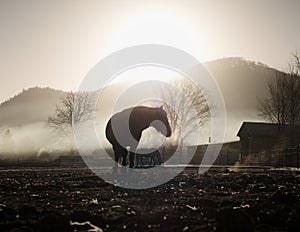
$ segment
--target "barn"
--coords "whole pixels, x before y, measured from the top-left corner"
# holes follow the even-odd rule
[[[276,148],[285,148],[295,146],[300,144],[300,126],[291,126],[287,125],[283,127],[278,124],[273,123],[253,122],[243,122],[243,123],[238,132],[237,136],[240,137],[241,149],[241,156],[245,155],[265,151]]]

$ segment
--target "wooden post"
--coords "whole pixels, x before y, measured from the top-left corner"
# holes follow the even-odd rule
[[[285,157],[285,166],[287,169],[288,163],[287,165],[287,160],[288,148],[286,148]]]
[[[162,157],[163,155],[162,160],[162,166],[166,165],[165,164],[165,145],[163,148],[162,154],[163,152]]]
[[[259,157],[259,166],[262,166],[262,152],[258,153]]]
[[[297,162],[296,167],[299,168],[299,144],[296,149],[296,154],[297,156],[296,160]]]
[[[229,148],[227,149],[226,158],[226,165],[229,165],[228,161],[229,159]]]

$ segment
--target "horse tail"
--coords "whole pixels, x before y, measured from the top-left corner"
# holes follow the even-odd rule
[[[110,119],[107,124],[106,126],[106,130],[105,131],[106,137],[111,144],[113,145],[115,143],[114,139],[115,141],[114,137],[111,124],[111,119]]]

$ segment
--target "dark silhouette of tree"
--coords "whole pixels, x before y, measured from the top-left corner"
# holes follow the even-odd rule
[[[299,56],[295,53],[292,60],[289,64],[289,73],[285,73],[278,71],[275,72],[275,79],[270,80],[267,86],[267,89],[269,96],[263,99],[258,99],[258,109],[260,116],[271,122],[278,123],[282,128],[286,125],[295,125],[300,123],[300,78],[298,74],[300,69],[299,60]]]
[[[195,84],[190,81],[186,80],[177,80],[171,84],[176,88],[164,88],[160,89],[160,95],[165,102],[164,104],[164,108],[167,112],[173,134],[177,138],[175,138],[177,145],[181,145],[189,136],[203,125],[205,121],[210,115],[210,111],[205,97],[199,88]]]
[[[91,115],[92,110],[92,106],[90,100],[90,95],[87,93],[78,93],[70,92],[64,95],[61,99],[60,105],[56,105],[55,115],[48,118],[48,125],[53,128],[59,131],[68,133],[72,126],[72,121],[74,118],[74,122],[81,122],[89,119]],[[76,103],[74,102],[76,98]]]
[[[268,98],[258,100],[258,107],[259,115],[267,120],[272,122],[277,123],[280,125],[285,125],[288,119],[287,107],[286,102],[287,104],[287,74],[277,71],[275,71],[275,80],[271,80],[268,82],[267,89],[269,96]]]
[[[291,125],[295,125],[300,123],[300,78],[299,74],[300,68],[300,57],[297,53],[297,52],[292,54],[292,60],[289,64],[289,69],[290,76],[288,80],[288,94],[289,118],[289,124]]]
[[[72,131],[73,125],[73,119],[75,123],[79,123],[89,119],[91,115],[92,111],[92,106],[90,100],[90,95],[87,93],[78,93],[70,92],[65,94],[61,99],[60,105],[56,105],[55,115],[48,118],[48,125],[60,134],[58,137],[60,143],[65,143],[65,149],[69,149],[70,154],[73,155],[77,153],[77,151],[75,147],[75,143]]]

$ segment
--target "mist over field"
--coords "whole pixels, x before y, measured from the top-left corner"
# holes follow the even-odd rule
[[[61,155],[71,150],[74,143],[71,131],[67,136],[63,136],[52,130],[47,124],[47,118],[54,115],[56,106],[60,104],[61,97],[64,96],[65,92],[48,88],[44,88],[35,87],[24,91],[13,97],[0,105],[0,157],[13,156],[38,156],[43,152]],[[266,96],[265,90],[268,80],[274,77],[275,70],[263,64],[249,61],[239,58],[226,58],[205,63],[207,69],[218,84],[223,95],[226,109],[226,128],[225,141],[233,141],[237,140],[236,134],[243,121],[263,121],[259,117],[256,109],[257,105],[257,98]],[[112,114],[129,107],[137,103],[119,99],[126,90],[132,88],[132,97],[130,94],[128,99],[132,98],[136,95],[142,95],[146,87],[146,84],[139,89],[135,89],[139,82],[138,80],[130,80],[117,82],[103,89],[98,99],[96,115],[95,115],[97,135],[100,143],[105,147],[110,147],[110,144],[106,141],[104,132],[106,124]],[[143,132],[143,136],[140,145],[142,147],[157,146],[162,139],[160,134],[151,127]],[[200,143],[204,144],[208,143],[210,135],[210,124],[209,121],[200,128]]]

